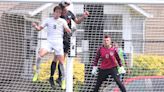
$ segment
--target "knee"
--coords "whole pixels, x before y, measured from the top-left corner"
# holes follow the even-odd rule
[[[52,62],[56,62],[57,61],[55,57],[52,61]]]
[[[60,64],[64,64],[64,60],[59,60],[59,62]]]

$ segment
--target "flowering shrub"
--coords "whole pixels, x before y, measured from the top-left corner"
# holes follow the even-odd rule
[[[151,75],[149,76],[154,75],[164,75],[164,56],[150,55],[144,55],[140,54],[142,55],[134,55],[134,60],[133,65],[134,65],[132,69],[133,69],[133,72],[131,72],[135,75]]]
[[[74,70],[73,75],[75,85],[77,82],[83,83],[81,82],[84,82],[84,64],[83,64],[79,62],[80,60],[76,58],[74,58],[73,61],[73,72]],[[50,59],[46,61],[40,65],[40,69],[39,78],[38,77],[39,81],[47,81],[49,79],[50,75],[50,68],[52,60],[53,59]],[[58,69],[56,66],[56,70],[54,76],[55,80],[58,76]]]

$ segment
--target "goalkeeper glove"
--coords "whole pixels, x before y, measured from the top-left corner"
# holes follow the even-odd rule
[[[125,74],[126,72],[126,71],[123,66],[119,67],[118,68],[118,73],[121,74]]]
[[[97,75],[98,72],[97,71],[98,67],[97,66],[93,66],[92,72],[92,76],[93,74],[94,76]]]

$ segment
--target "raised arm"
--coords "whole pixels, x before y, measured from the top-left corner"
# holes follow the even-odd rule
[[[74,20],[76,24],[80,24],[83,20],[89,16],[89,12],[87,11],[85,11],[81,17],[77,18],[74,19]]]

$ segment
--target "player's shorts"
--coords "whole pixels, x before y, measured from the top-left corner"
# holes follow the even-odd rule
[[[64,47],[63,50],[64,48],[64,53],[69,53],[70,47],[70,35],[69,35],[66,33],[64,33],[63,40]]]
[[[52,52],[54,50],[55,51],[55,55],[64,55],[63,47],[63,43],[61,42],[64,40],[60,41],[62,40],[57,40],[53,41],[45,41],[42,46],[41,48],[43,48],[47,50],[48,52]]]
[[[69,53],[70,47],[70,41],[63,41],[64,47],[64,53]]]

